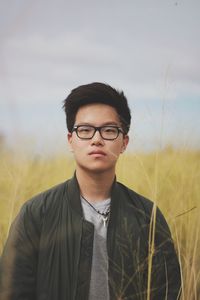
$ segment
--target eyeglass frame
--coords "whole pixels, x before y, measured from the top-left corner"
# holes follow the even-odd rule
[[[125,134],[122,128],[118,126],[114,125],[105,125],[96,127],[92,125],[75,125],[72,129],[71,133],[76,132],[77,137],[81,139],[82,140],[91,140],[94,136],[96,133],[96,131],[98,131],[100,135],[103,140],[107,140],[112,141],[117,139],[120,133],[122,133],[124,136]],[[95,130],[92,136],[93,137],[87,138],[85,138],[79,137],[78,132],[79,131],[77,131],[79,127],[83,127],[81,126],[86,126],[94,128]],[[107,127],[116,128],[118,131],[118,133],[116,137],[112,139],[104,138],[101,133],[101,129],[105,127]]]

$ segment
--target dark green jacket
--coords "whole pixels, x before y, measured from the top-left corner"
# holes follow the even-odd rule
[[[76,177],[69,180],[38,195],[24,204],[19,214],[11,226],[9,237],[5,246],[0,265],[0,300],[87,300],[90,281],[90,274],[92,258],[94,226],[89,222],[84,220],[80,200],[80,194]],[[152,202],[139,195],[118,182],[113,182],[111,198],[111,212],[107,235],[107,246],[109,261],[109,279],[110,299],[135,299],[139,300],[147,299],[147,293],[148,269],[151,276],[151,300],[177,299],[180,287],[180,274],[179,265],[169,230],[165,220],[160,211],[156,209],[156,224],[151,226]],[[150,252],[149,234],[155,237],[155,245]],[[149,252],[152,254],[152,267],[148,267],[150,259]],[[149,230],[150,226],[156,231],[154,236],[154,230]]]

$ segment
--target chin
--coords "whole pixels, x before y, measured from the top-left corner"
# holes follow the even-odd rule
[[[113,166],[109,165],[110,166],[106,165],[108,166],[102,165],[93,165],[92,167],[92,163],[90,166],[86,165],[88,166],[84,165],[80,166],[82,170],[83,169],[86,172],[97,174],[99,174],[111,171],[115,169],[115,166],[111,165]]]

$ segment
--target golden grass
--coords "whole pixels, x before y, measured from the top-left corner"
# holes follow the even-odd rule
[[[117,166],[117,179],[139,193],[153,200],[160,208],[168,221],[175,243],[181,265],[183,287],[182,300],[195,300],[200,299],[200,204],[199,206],[200,198],[200,151],[184,150],[186,149],[174,150],[170,147],[165,150],[148,154],[124,154],[120,159]],[[10,153],[10,152],[1,150],[0,173],[0,254],[1,252],[11,223],[23,202],[40,192],[71,177],[73,174],[75,166],[71,158],[63,155],[56,155],[50,158],[42,159],[38,157],[32,158],[24,155]]]
[[[176,150],[169,148],[162,151],[149,154],[144,154],[126,155],[119,160],[118,167],[118,179],[136,191],[153,200],[159,207],[165,216],[170,227],[175,243],[181,266],[183,286],[182,300],[195,300],[200,299],[200,183],[200,151]]]

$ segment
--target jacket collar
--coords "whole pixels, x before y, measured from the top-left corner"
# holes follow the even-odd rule
[[[83,213],[80,198],[80,190],[78,182],[76,177],[76,173],[74,173],[74,175],[68,182],[68,197],[71,208],[77,213],[81,216],[83,216]],[[119,192],[119,187],[117,182],[116,181],[116,177],[115,179],[112,186],[111,193],[111,219],[113,214],[115,216],[117,212],[117,207],[118,207],[117,203],[120,197]]]
[[[76,177],[76,173],[74,173],[74,175],[68,182],[68,199],[71,207],[73,211],[74,211],[80,215],[83,216],[83,213],[80,198],[80,191],[78,182]]]

